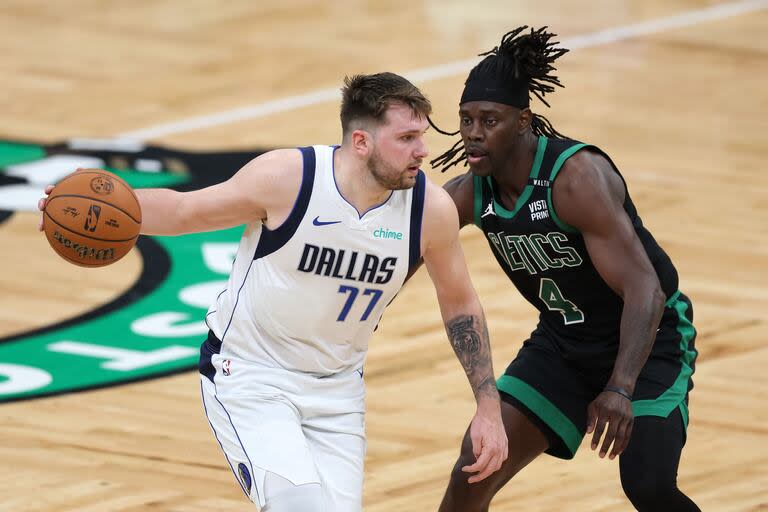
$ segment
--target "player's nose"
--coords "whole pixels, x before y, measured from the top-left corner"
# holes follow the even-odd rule
[[[423,139],[419,139],[418,143],[414,152],[414,157],[421,159],[425,158],[429,154],[428,148],[426,143]]]
[[[480,123],[473,122],[466,130],[467,138],[473,141],[480,141],[484,139],[484,134],[480,125]]]

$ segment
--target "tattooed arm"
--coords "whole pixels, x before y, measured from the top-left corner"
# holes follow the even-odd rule
[[[422,253],[425,265],[434,284],[440,308],[450,343],[465,372],[477,402],[477,410],[470,426],[470,436],[477,461],[464,469],[467,473],[476,473],[468,479],[470,483],[482,480],[501,467],[502,462],[507,458],[507,440],[501,417],[499,396],[495,383],[488,332],[483,311],[469,276],[458,236],[459,224],[457,211],[451,199],[443,189],[428,183],[422,230]]]
[[[479,316],[473,315],[459,315],[446,321],[446,329],[449,340],[470,381],[476,400],[484,396],[499,401],[491,360],[491,352],[488,333],[485,319],[481,310]]]

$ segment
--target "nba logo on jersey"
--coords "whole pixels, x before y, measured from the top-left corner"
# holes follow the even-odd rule
[[[231,360],[227,359],[224,359],[222,363],[222,371],[225,376],[230,376],[231,374]]]

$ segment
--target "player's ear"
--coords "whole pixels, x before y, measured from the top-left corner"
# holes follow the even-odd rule
[[[533,114],[530,109],[531,108],[527,108],[527,107],[521,110],[520,115],[518,119],[518,133],[521,134],[525,132],[530,126],[533,118]]]
[[[372,136],[370,132],[362,129],[356,129],[351,134],[351,143],[353,151],[362,157],[367,157],[372,150]]]

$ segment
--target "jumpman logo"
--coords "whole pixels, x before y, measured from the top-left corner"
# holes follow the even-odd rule
[[[481,218],[483,218],[489,215],[493,215],[495,216],[496,214],[493,208],[493,204],[492,202],[487,205],[487,206],[484,212],[481,216]]]

